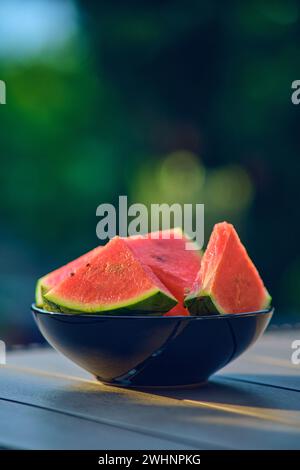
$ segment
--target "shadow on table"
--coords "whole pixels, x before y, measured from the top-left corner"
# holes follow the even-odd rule
[[[96,403],[103,405],[103,401],[118,400],[124,405],[155,405],[154,397],[165,399],[173,399],[174,402],[168,401],[168,405],[178,406],[181,402],[208,408],[222,409],[230,411],[230,406],[240,407],[262,408],[272,410],[289,410],[300,411],[300,377],[294,377],[299,386],[294,388],[274,386],[263,383],[267,376],[255,375],[251,381],[249,375],[237,375],[233,378],[220,376],[215,378],[199,387],[188,389],[167,389],[149,388],[138,389],[113,386],[89,382],[67,388],[59,397],[63,400],[83,402],[90,405],[91,410]],[[270,375],[267,379],[270,382],[278,383],[282,380],[281,376]],[[55,399],[59,399],[58,393]]]
[[[205,404],[209,406],[222,409],[222,405],[224,405],[224,411],[229,405],[228,412],[230,409],[230,405],[237,407],[245,407],[260,408],[278,410],[300,410],[300,375],[291,377],[290,376],[268,375],[255,375],[237,374],[233,377],[217,377],[198,388],[183,390],[178,390],[150,391],[158,395],[194,403]]]
[[[50,398],[56,408],[82,414],[87,419],[102,422],[108,422],[112,425],[144,433],[170,437],[188,445],[204,448],[229,448],[238,444],[238,448],[298,448],[300,444],[299,438],[300,420],[300,407],[299,392],[257,384],[234,381],[223,377],[218,377],[199,388],[188,390],[139,390],[108,386],[91,382],[73,385],[58,391]]]

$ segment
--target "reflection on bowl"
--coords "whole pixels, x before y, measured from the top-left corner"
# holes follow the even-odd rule
[[[122,316],[75,314],[65,314],[45,311],[32,304],[32,310],[39,329],[48,342],[56,349],[103,382],[121,386],[136,387],[168,387],[197,385],[204,382],[213,374],[241,354],[258,339],[267,326],[273,314],[273,309],[250,313],[222,315],[179,317],[147,316],[148,315]]]

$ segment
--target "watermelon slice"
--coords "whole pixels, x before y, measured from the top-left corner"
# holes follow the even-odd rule
[[[192,243],[184,234],[181,229],[176,228],[157,232],[153,232],[143,236],[133,236],[125,239],[128,244],[138,258],[145,264],[149,266],[160,280],[168,289],[178,301],[178,305],[173,308],[169,315],[189,315],[188,311],[183,305],[184,297],[191,291],[200,268],[201,260],[201,252],[194,242],[194,250],[186,250],[187,243]]]
[[[87,263],[94,255],[99,253],[102,250],[103,246],[99,246],[72,261],[61,267],[40,278],[37,282],[35,295],[36,305],[41,308],[44,304],[44,300],[43,297],[48,291],[61,282],[66,278],[76,272],[77,269],[82,265]]]
[[[55,306],[61,311],[83,312],[90,313],[105,311],[117,311],[122,314],[128,310],[134,310],[148,312],[166,312],[176,305],[176,300],[171,293],[162,283],[148,266],[141,262],[123,239],[115,236],[101,251],[93,256],[87,264],[81,265],[73,275],[68,277],[44,295],[45,301]]]
[[[191,313],[195,314],[212,313],[240,313],[257,311],[269,307],[271,299],[255,266],[249,257],[234,228],[231,224],[224,222],[216,225],[212,233],[206,251],[202,259],[200,271],[194,289],[195,292],[186,298],[185,303]]]

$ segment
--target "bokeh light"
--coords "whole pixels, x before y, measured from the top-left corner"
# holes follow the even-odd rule
[[[73,37],[77,31],[78,21],[77,12],[74,3],[70,0],[1,0],[0,5],[0,58],[7,60],[12,60],[31,57],[31,56],[55,50]]]
[[[197,201],[204,183],[205,177],[205,170],[199,158],[193,153],[186,151],[178,151],[168,155],[162,159],[158,170],[157,181],[160,193],[161,193],[161,198],[167,201],[183,203],[193,202]]]
[[[226,215],[228,216],[232,213],[246,211],[252,202],[254,190],[253,185],[249,176],[245,169],[237,165],[235,166],[227,166],[215,169],[210,172],[207,178],[207,182],[205,194],[208,208],[209,211],[217,212],[219,218]]]

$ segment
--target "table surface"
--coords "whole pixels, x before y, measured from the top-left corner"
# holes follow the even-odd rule
[[[266,333],[254,347],[216,375],[205,385],[200,388],[189,390],[172,390],[140,391],[107,386],[96,382],[93,377],[50,348],[27,349],[8,353],[7,365],[0,367],[0,448],[35,449],[233,449],[300,449],[300,367],[291,363],[292,341],[300,338],[300,329],[279,330]]]

